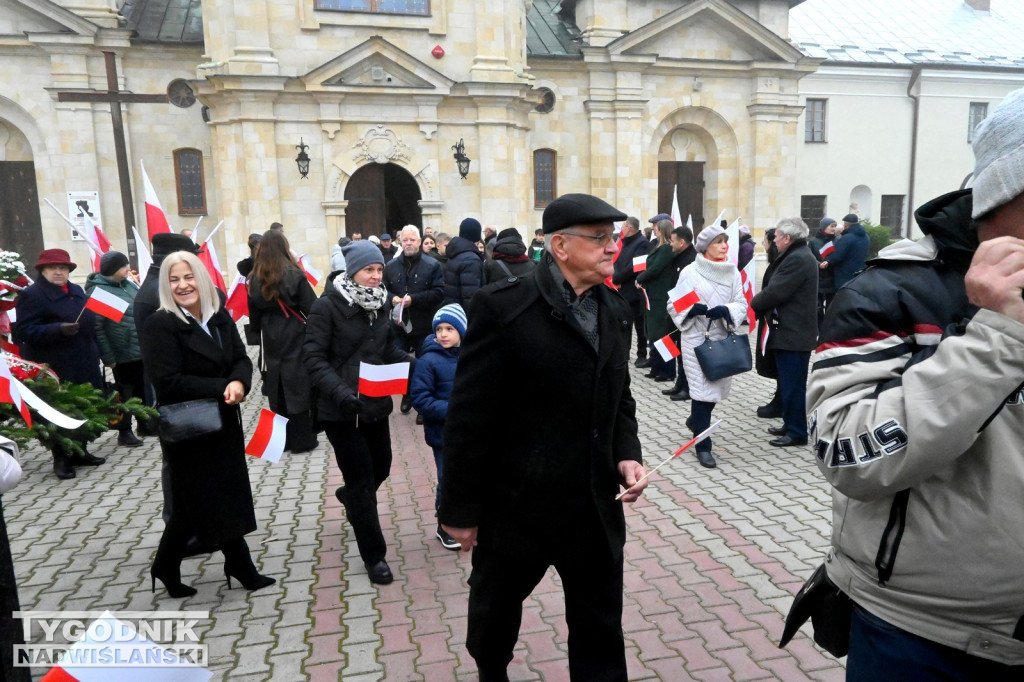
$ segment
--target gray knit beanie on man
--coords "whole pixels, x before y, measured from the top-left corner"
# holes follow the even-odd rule
[[[976,129],[973,141],[973,148],[976,160],[973,185],[973,205],[972,218],[976,219],[1016,198],[1024,191],[1024,89],[1019,89],[1009,94]]]
[[[350,278],[356,273],[369,265],[374,264],[384,265],[384,261],[382,252],[376,245],[369,241],[360,240],[351,242],[342,249],[346,265],[346,272]]]

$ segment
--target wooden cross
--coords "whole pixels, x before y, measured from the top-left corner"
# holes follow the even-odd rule
[[[132,267],[137,269],[138,263],[134,240],[131,231],[131,226],[136,226],[134,208],[121,107],[121,103],[168,103],[167,94],[137,94],[119,90],[117,78],[115,55],[114,51],[103,51],[107,82],[107,91],[57,91],[57,101],[62,102],[105,102],[110,104],[114,140],[128,253]]]

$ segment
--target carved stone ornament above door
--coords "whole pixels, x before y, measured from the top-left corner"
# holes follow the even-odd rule
[[[386,128],[384,124],[379,124],[370,129],[353,146],[356,150],[353,156],[354,160],[358,161],[362,159],[381,164],[396,161],[409,162],[411,150],[392,129]]]

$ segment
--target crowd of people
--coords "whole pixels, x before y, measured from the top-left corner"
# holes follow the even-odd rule
[[[629,369],[630,350],[670,401],[691,402],[685,426],[696,436],[710,427],[714,407],[729,395],[731,378],[708,373],[696,349],[723,339],[756,315],[755,368],[778,382],[775,397],[756,414],[783,422],[768,429],[773,447],[813,446],[813,461],[835,489],[833,545],[823,566],[797,598],[836,651],[848,652],[847,679],[1017,679],[1024,670],[1024,605],[1019,588],[1019,498],[1024,466],[1013,453],[1022,434],[1024,336],[1024,89],[1009,96],[975,132],[975,186],[931,200],[915,213],[925,238],[890,245],[865,267],[870,240],[856,215],[822,219],[814,236],[801,218],[782,218],[764,237],[768,265],[759,292],[748,300],[741,271],[754,256],[753,236],[742,228],[734,262],[724,224],[694,231],[659,213],[645,235],[638,221],[590,194],[565,194],[550,203],[529,246],[515,227],[499,231],[466,217],[454,237],[409,226],[373,240],[355,232],[337,242],[323,294],[317,298],[279,225],[249,239],[250,255],[237,266],[248,279],[250,317],[245,340],[258,347],[263,391],[273,411],[289,416],[286,447],[295,454],[313,449],[322,431],[332,446],[345,484],[334,492],[345,509],[370,581],[382,585],[393,582],[376,494],[390,473],[393,456],[389,421],[394,399],[360,395],[360,366],[409,362],[409,389],[399,410],[417,410],[437,465],[436,536],[445,548],[473,553],[466,644],[483,680],[506,680],[527,597],[553,565],[564,589],[571,680],[626,680],[622,618],[624,505],[638,500],[647,485]],[[133,284],[125,255],[108,252],[83,289],[68,280],[76,265],[61,249],[45,249],[34,263],[40,278],[19,296],[16,337],[27,359],[48,363],[62,379],[102,387],[101,361],[125,395],[144,395],[160,406],[164,530],[150,572],[174,598],[197,593],[181,581],[180,562],[191,555],[223,552],[225,577],[255,591],[276,582],[256,568],[243,537],[256,529],[239,406],[251,390],[254,369],[236,325],[188,236],[167,234],[153,238],[154,264],[141,288]],[[536,386],[521,375],[526,365],[546,379],[531,428],[505,438],[488,412],[493,406],[538,405]],[[98,288],[128,304],[118,324],[84,310],[87,292]],[[103,458],[53,452],[55,475],[74,478],[74,465],[102,465]],[[717,467],[710,437],[694,447],[701,466]],[[118,444],[132,448],[141,442],[129,423],[119,425]],[[184,433],[172,420],[201,402]],[[673,361],[661,356],[667,338],[679,352]]]

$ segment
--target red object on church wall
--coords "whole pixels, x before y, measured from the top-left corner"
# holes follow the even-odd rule
[[[431,53],[434,57],[438,59],[442,58],[445,54],[444,49],[440,45],[436,45],[431,51]]]

